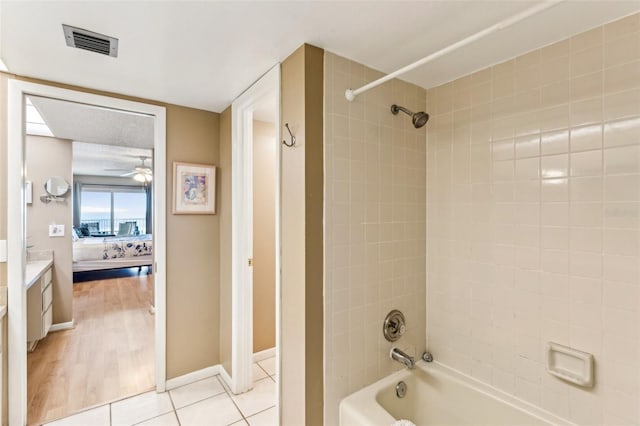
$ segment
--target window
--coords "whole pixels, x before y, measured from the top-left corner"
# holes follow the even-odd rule
[[[120,223],[129,222],[135,222],[139,234],[151,233],[151,229],[147,230],[147,192],[142,188],[137,187],[82,185],[80,200],[80,224],[89,226],[91,233],[96,231],[107,233],[118,233]]]

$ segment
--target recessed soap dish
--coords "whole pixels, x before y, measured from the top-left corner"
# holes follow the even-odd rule
[[[585,387],[592,387],[594,382],[593,367],[593,355],[585,352],[552,342],[549,342],[547,349],[547,372],[563,380]]]

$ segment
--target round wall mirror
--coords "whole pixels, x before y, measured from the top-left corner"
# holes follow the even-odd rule
[[[51,196],[57,197],[61,197],[65,195],[70,189],[70,185],[63,177],[57,176],[53,176],[48,179],[45,183],[45,191]]]

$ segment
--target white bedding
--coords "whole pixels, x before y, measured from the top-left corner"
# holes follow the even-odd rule
[[[123,237],[91,237],[79,239],[73,243],[73,271],[80,271],[150,265],[153,259],[152,252],[152,234],[133,236]]]

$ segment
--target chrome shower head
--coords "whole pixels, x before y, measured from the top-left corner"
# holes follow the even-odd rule
[[[429,115],[423,111],[415,113],[403,107],[393,104],[391,107],[391,112],[396,116],[400,110],[401,111],[412,117],[412,122],[415,128],[421,128],[426,124],[429,119]]]

